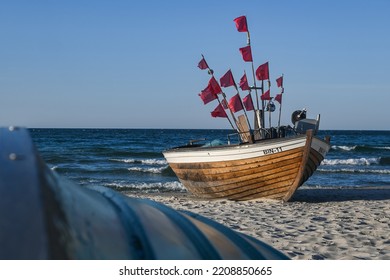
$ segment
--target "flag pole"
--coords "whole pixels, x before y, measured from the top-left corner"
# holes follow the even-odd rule
[[[214,72],[209,66],[207,62],[206,63],[208,71],[208,74],[215,78],[214,76]],[[230,119],[228,115],[226,115],[226,117],[232,128],[234,130],[238,131],[238,128],[235,128]],[[224,109],[225,107],[221,102],[219,98],[218,94],[216,94],[219,105],[221,105]],[[227,104],[226,97],[222,90],[221,91],[221,92],[223,96],[225,103],[226,104]],[[203,60],[206,61],[202,53],[201,55]],[[235,120],[234,115],[233,116],[233,120]]]
[[[262,101],[262,109],[260,113],[260,121],[259,118],[259,113],[260,109],[259,102],[259,95],[258,95],[255,72],[253,58],[252,56],[251,66],[252,70],[253,82],[255,92],[256,100],[257,112],[255,109],[254,113],[254,117],[255,125],[257,122],[258,129],[259,127],[259,132],[258,132],[261,138],[264,138],[263,134],[261,130],[262,129],[264,128],[264,101]],[[250,34],[248,28],[247,35],[247,45],[251,47]],[[261,88],[263,94],[263,82]],[[256,125],[255,126],[256,129]]]
[[[264,100],[262,98],[261,102],[262,100],[262,105],[261,120],[261,127],[264,128],[265,128],[264,114],[265,104]],[[264,93],[264,80],[262,80],[261,83],[261,92],[263,96]]]
[[[252,59],[251,64],[253,79],[254,87],[255,91],[256,99],[257,110],[259,110],[259,99],[257,89],[255,74],[253,58]],[[248,28],[247,35],[247,45],[250,46],[251,46],[250,37],[249,29]]]
[[[269,113],[269,126],[271,132],[272,125],[271,120],[271,116],[272,112],[271,109],[271,105],[272,97],[270,97],[270,99],[268,103],[269,105],[268,104],[269,109],[268,107]],[[270,79],[268,79],[268,89],[270,92],[270,85],[271,87]]]
[[[282,106],[282,98],[279,103],[280,103],[279,110],[278,125],[278,132],[280,129],[280,122],[281,118]],[[281,91],[281,99],[284,92],[283,81],[283,75],[284,77],[283,73],[281,77],[282,78]]]
[[[272,97],[270,97],[270,99],[268,103],[269,105],[268,104],[269,116],[269,127],[271,128],[272,127],[271,118],[271,112],[272,114],[271,107]]]

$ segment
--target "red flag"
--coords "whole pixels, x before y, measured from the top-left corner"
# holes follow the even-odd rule
[[[244,74],[240,80],[240,81],[239,85],[242,90],[250,90],[250,89],[247,79],[245,72]]]
[[[220,83],[222,87],[227,87],[235,85],[235,83],[231,70],[229,69],[220,79]]]
[[[209,86],[211,87],[214,94],[218,94],[222,92],[222,90],[215,78],[213,75],[209,81]]]
[[[269,67],[268,62],[266,62],[258,67],[256,71],[256,78],[259,80],[269,80]]]
[[[283,87],[283,76],[280,77],[276,79],[277,87]]]
[[[214,117],[220,117],[227,118],[227,114],[226,114],[225,110],[221,104],[220,104],[213,110],[215,111],[211,112],[211,116]]]
[[[201,70],[208,69],[209,67],[205,59],[204,58],[203,56],[201,60],[198,64],[198,66]]]
[[[249,46],[245,46],[247,47],[243,47],[239,49],[240,52],[242,56],[244,61],[247,62],[252,62],[253,60],[251,51],[251,47]]]
[[[270,90],[267,91],[263,94],[261,96],[261,100],[270,100],[271,99],[270,96]]]
[[[250,92],[245,98],[244,96],[243,103],[247,111],[255,110],[254,109],[254,107],[252,98]]]
[[[234,113],[244,109],[241,101],[241,99],[238,93],[232,97],[229,101],[228,107],[229,105],[229,107]]]
[[[275,99],[275,101],[279,102],[280,105],[282,102],[282,94],[280,93],[281,94],[277,94],[274,99]]]
[[[241,16],[236,18],[235,17],[234,21],[236,25],[237,30],[240,32],[248,32],[247,21],[245,16]]]
[[[205,104],[206,104],[218,98],[217,97],[216,93],[215,95],[210,85],[208,85],[204,90],[203,89],[199,95],[204,103]]]

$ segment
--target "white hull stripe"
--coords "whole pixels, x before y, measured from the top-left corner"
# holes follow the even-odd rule
[[[200,149],[193,150],[189,149],[185,151],[176,150],[172,150],[164,152],[165,157],[169,163],[201,163],[214,162],[238,160],[260,157],[294,149],[304,147],[306,142],[306,137],[302,138],[294,138],[287,141],[280,141],[268,143],[258,143],[245,145],[208,148],[204,150]]]

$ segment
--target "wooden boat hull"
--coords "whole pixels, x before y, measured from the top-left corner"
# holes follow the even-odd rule
[[[296,190],[300,186],[313,174],[324,158],[330,147],[329,143],[314,137],[312,131],[308,131],[307,134],[294,137],[264,140],[251,144],[232,145],[216,147],[194,147],[178,148],[165,151],[164,155],[170,166],[181,182],[190,192],[199,197],[206,198],[227,198],[233,200],[247,200],[263,198],[278,199],[288,201]]]

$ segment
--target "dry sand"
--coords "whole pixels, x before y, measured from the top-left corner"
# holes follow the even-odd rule
[[[240,202],[225,200],[202,200],[187,193],[163,194],[148,194],[136,195],[139,197],[152,199],[178,210],[188,210],[214,220],[237,231],[247,234],[265,242],[284,253],[293,259],[300,260],[320,259],[337,260],[351,260],[355,259],[374,260],[390,260],[390,188],[373,189],[369,188],[361,189],[340,189],[336,188],[324,189],[315,189],[303,188],[298,190],[291,201],[286,203],[270,200],[263,200]]]

